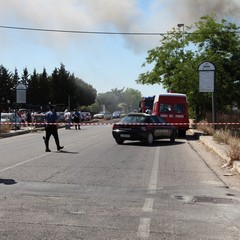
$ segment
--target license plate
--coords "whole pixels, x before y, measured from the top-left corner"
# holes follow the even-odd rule
[[[128,134],[120,134],[120,137],[126,138],[130,138],[130,135]]]

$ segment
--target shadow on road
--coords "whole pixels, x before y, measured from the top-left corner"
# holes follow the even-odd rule
[[[11,185],[18,183],[13,179],[0,179],[0,184]]]
[[[75,154],[79,154],[79,152],[75,152],[71,151],[61,150],[62,151],[57,151],[54,153],[62,153]]]
[[[148,148],[152,147],[165,146],[174,146],[182,144],[184,144],[184,142],[178,141],[177,140],[173,143],[172,143],[168,140],[169,141],[164,140],[154,141],[155,142],[151,145],[146,145],[146,143],[139,141],[130,141],[126,140],[123,144],[123,145],[132,146],[143,146]]]

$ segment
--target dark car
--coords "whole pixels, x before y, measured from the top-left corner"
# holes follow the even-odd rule
[[[121,112],[119,111],[114,111],[112,115],[112,118],[120,118],[121,116]]]
[[[168,124],[160,117],[147,114],[143,113],[130,113],[119,122],[114,124],[112,130],[112,134],[114,138],[118,144],[122,144],[126,140],[139,140],[146,143],[148,145],[150,145],[157,139],[169,138],[171,142],[175,142],[176,132],[176,128],[173,126]]]

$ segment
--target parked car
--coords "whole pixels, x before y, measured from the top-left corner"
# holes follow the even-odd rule
[[[114,111],[112,115],[112,118],[120,118],[121,116],[121,112],[119,111]]]
[[[83,119],[83,121],[88,121],[92,119],[91,113],[89,112],[81,112]]]
[[[32,121],[35,127],[44,127],[45,121],[44,122],[45,116],[45,114],[43,113],[34,113],[32,116]]]
[[[94,114],[93,118],[94,117],[96,119],[111,119],[112,116],[110,112],[101,112],[97,114]]]
[[[20,129],[21,127],[21,118],[17,115],[19,114],[13,113],[1,113],[1,124],[10,124],[10,128],[13,129]]]
[[[148,145],[153,144],[154,140],[158,139],[169,138],[172,143],[175,142],[176,134],[176,129],[173,125],[168,125],[162,118],[158,116],[154,116],[144,113],[130,113],[125,117],[118,123],[114,123],[112,130],[112,134],[115,140],[118,144],[122,144],[126,140],[138,140],[144,142]]]

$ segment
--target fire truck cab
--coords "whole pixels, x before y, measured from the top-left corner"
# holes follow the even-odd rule
[[[141,102],[139,102],[139,112],[141,112],[145,113],[149,110],[152,111],[154,99],[155,96],[148,96],[146,97],[142,97]]]

